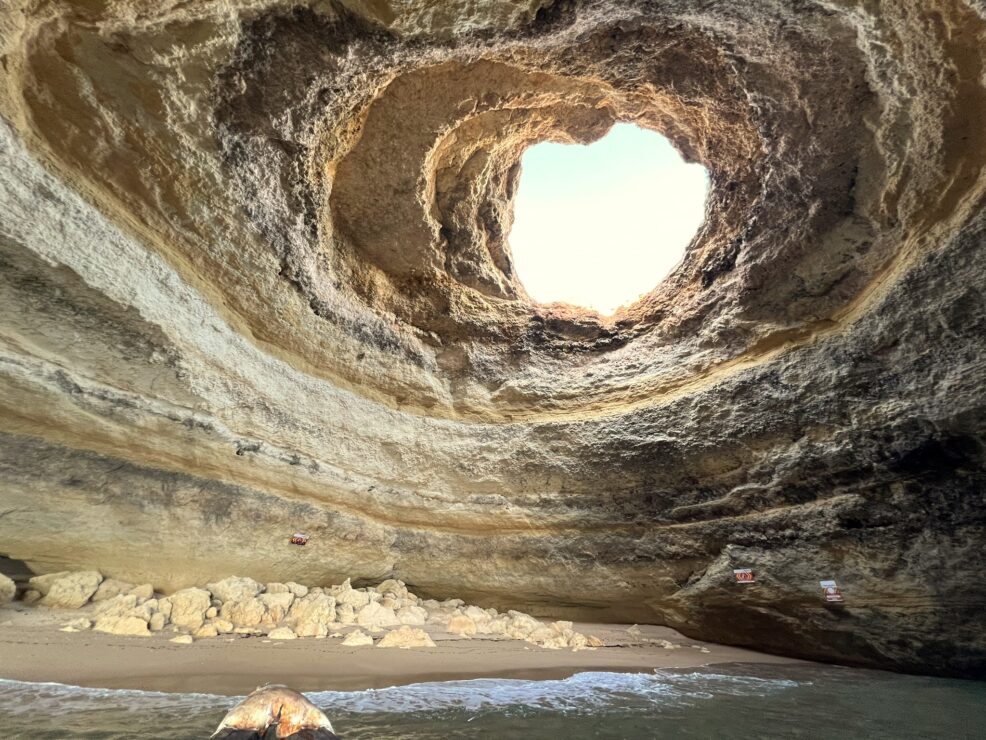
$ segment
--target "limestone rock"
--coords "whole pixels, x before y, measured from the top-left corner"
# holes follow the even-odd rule
[[[264,603],[257,598],[248,598],[241,601],[230,601],[224,602],[219,616],[239,627],[255,627],[262,624],[267,614],[267,609]]]
[[[336,618],[335,600],[331,595],[320,593],[314,593],[296,599],[291,606],[288,620],[298,635],[304,637],[316,637],[326,635],[328,629],[327,625],[334,622]]]
[[[136,596],[139,603],[152,599],[154,595],[154,590],[152,584],[146,583],[133,588],[130,592]]]
[[[114,578],[107,578],[102,581],[91,599],[92,603],[97,603],[131,591],[134,587],[134,584]]]
[[[290,591],[274,594],[264,593],[256,598],[265,606],[265,614],[262,621],[266,624],[276,624],[285,619],[294,601],[295,597]]]
[[[28,605],[36,603],[42,599],[42,594],[35,590],[26,590],[22,598],[22,602]]]
[[[386,648],[405,648],[428,647],[435,647],[435,643],[425,631],[421,629],[414,628],[408,625],[403,626],[389,632],[380,639],[377,643],[377,647]]]
[[[397,622],[404,625],[413,625],[417,626],[424,625],[427,620],[428,614],[426,610],[419,606],[405,606],[396,612]]]
[[[368,635],[361,630],[357,629],[346,636],[341,643],[341,645],[349,647],[356,646],[366,646],[373,645],[373,638]]]
[[[281,627],[273,630],[268,633],[268,638],[274,640],[292,640],[298,637],[293,630],[287,627]]]
[[[809,658],[948,675],[986,675],[986,589],[982,527],[986,481],[986,267],[982,124],[986,22],[983,0],[748,2],[581,0],[53,2],[0,2],[0,336],[4,437],[0,453],[0,542],[5,555],[44,567],[92,569],[172,591],[241,573],[259,580],[372,583],[396,573],[427,593],[567,614],[678,627],[695,636]],[[710,173],[704,220],[680,262],[613,315],[533,299],[510,240],[524,148],[545,140],[590,143],[628,121],[665,133],[684,157]],[[341,622],[372,601],[399,611],[411,597],[370,589],[339,598]],[[619,262],[608,249],[616,225],[601,218],[599,272]],[[835,578],[846,602],[824,602],[816,583]],[[426,610],[439,627],[466,603]],[[756,567],[758,585],[736,583],[732,569]],[[312,537],[303,548],[288,541],[299,529]],[[540,630],[510,617],[509,632]]]
[[[163,630],[167,622],[166,618],[161,612],[154,612],[150,618],[148,624],[150,631],[155,632],[159,632]]]
[[[398,620],[396,615],[393,610],[385,607],[375,602],[369,602],[358,611],[356,615],[356,623],[362,627],[368,629],[377,629],[398,624]]]
[[[169,642],[176,644],[183,645],[188,645],[193,644],[194,640],[191,635],[180,635],[170,639]]]
[[[28,589],[38,592],[43,596],[47,595],[52,584],[57,580],[65,576],[71,575],[71,571],[60,571],[31,577],[28,582]]]
[[[193,631],[193,637],[197,639],[216,637],[219,633],[219,632],[215,624],[209,623],[205,623]]]
[[[207,589],[222,602],[240,602],[256,596],[263,591],[264,586],[251,578],[231,576],[217,582],[208,584]]]
[[[352,624],[356,623],[356,612],[351,604],[341,604],[336,607],[336,619],[342,624]]]
[[[170,602],[170,622],[179,627],[191,631],[197,630],[205,622],[205,615],[211,604],[211,597],[209,591],[197,588],[188,588],[176,592],[166,599]]]
[[[62,626],[61,631],[72,632],[76,632],[85,631],[91,629],[93,625],[89,619],[83,618],[79,618],[70,621]]]
[[[13,580],[3,574],[0,574],[0,606],[8,602],[13,600],[16,594],[16,585]]]
[[[108,615],[97,618],[93,626],[94,631],[117,635],[132,636],[149,636],[151,633],[148,627],[148,622],[136,616],[120,616]]]
[[[57,608],[76,609],[84,606],[95,593],[102,580],[102,575],[96,571],[81,571],[67,574],[51,581],[47,593],[42,601],[43,605]]]
[[[463,614],[455,614],[450,619],[446,629],[449,633],[464,636],[470,636],[477,634],[477,626],[473,619]]]

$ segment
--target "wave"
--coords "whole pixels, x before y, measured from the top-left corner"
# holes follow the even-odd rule
[[[687,705],[725,695],[759,697],[800,686],[802,681],[717,673],[656,671],[650,674],[585,672],[560,680],[481,679],[422,683],[358,691],[327,691],[305,692],[310,699],[328,713],[363,714],[429,712],[444,710],[477,711],[519,706],[557,712],[585,712],[616,705],[653,710],[656,705]],[[115,710],[139,713],[150,711],[178,712],[228,708],[243,698],[199,693],[171,693],[121,689],[86,688],[54,683],[32,683],[0,679],[0,699],[8,716],[42,712],[50,716],[90,710]]]

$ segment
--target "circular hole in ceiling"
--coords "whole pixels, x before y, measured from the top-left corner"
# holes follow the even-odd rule
[[[669,141],[658,133],[629,124],[615,124],[607,135],[589,145],[546,142],[532,146],[524,152],[509,243],[517,276],[531,298],[540,303],[562,302],[608,315],[648,293],[681,261],[685,250],[703,221],[709,181],[707,171],[700,164],[686,163]]]

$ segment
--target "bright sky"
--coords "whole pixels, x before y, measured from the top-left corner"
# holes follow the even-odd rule
[[[676,266],[703,219],[708,183],[706,171],[700,164],[686,164],[663,136],[630,124],[616,124],[606,136],[589,146],[547,143],[532,146],[523,154],[521,178],[515,202],[515,220],[509,239],[517,275],[532,299],[544,303],[559,301],[595,309],[605,315],[651,291]]]

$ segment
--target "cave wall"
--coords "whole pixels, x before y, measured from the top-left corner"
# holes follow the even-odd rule
[[[986,420],[986,173],[986,4],[978,0],[715,0],[339,1],[12,0],[0,13],[0,552],[42,571],[96,566],[106,574],[169,589],[235,574],[311,583],[399,577],[419,591],[561,616],[663,623],[697,637],[806,657],[919,672],[980,676],[986,668]],[[618,120],[657,129],[711,173],[706,221],[677,270],[644,298],[609,319],[568,305],[534,305],[513,273],[507,237],[522,150],[537,141],[592,142]],[[838,579],[847,603],[825,604],[817,585],[821,578]],[[754,567],[757,584],[735,585],[733,567]],[[286,543],[297,529],[312,536],[305,549]]]

